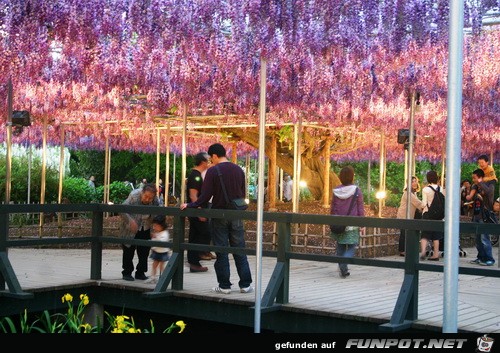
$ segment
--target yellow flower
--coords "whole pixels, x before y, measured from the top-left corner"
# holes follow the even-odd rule
[[[117,328],[115,328],[110,332],[113,333],[123,333],[123,331]]]
[[[81,323],[80,328],[83,328],[83,332],[85,333],[89,333],[92,332],[92,326],[88,323],[84,323],[86,324],[82,324]]]
[[[177,321],[176,324],[179,328],[180,326],[180,331],[177,333],[182,333],[184,330],[186,326],[186,324],[181,320],[179,321]]]
[[[72,302],[73,298],[71,295],[72,294],[66,293],[62,298],[62,303],[66,302],[64,301],[68,302]]]
[[[88,305],[89,303],[89,297],[85,294],[81,294],[80,297],[80,299],[84,306]]]
[[[141,330],[139,329],[133,328],[135,327],[131,327],[128,329],[128,333],[141,333]]]
[[[117,315],[116,317],[116,321],[118,322],[122,322],[129,319],[129,317],[124,315]]]
[[[124,315],[117,315],[115,319],[115,325],[117,329],[122,330],[127,330],[129,325],[128,324],[127,319],[128,321],[129,317]]]

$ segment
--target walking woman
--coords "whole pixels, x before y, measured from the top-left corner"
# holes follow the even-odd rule
[[[353,184],[354,176],[354,170],[352,166],[347,166],[341,169],[339,177],[342,184],[333,189],[333,193],[330,214],[334,215],[351,216],[365,216],[363,197],[361,191],[357,185]],[[340,232],[332,230],[332,237],[337,241],[336,255],[344,257],[354,257],[356,250],[359,243],[359,236],[365,232],[365,227],[352,226],[348,226]],[[345,278],[350,275],[347,263],[340,262],[339,265],[340,277]]]

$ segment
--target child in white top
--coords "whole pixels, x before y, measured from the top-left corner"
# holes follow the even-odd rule
[[[151,252],[150,257],[153,261],[151,273],[151,279],[148,283],[156,283],[159,276],[164,271],[166,262],[170,259],[170,253],[171,249],[167,247],[151,246]],[[152,222],[152,226],[151,239],[157,241],[162,241],[169,242],[169,233],[167,229],[166,216],[164,215],[158,215],[153,218]],[[159,275],[156,274],[159,267]]]

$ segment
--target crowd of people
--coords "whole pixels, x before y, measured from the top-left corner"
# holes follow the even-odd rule
[[[226,196],[229,200],[245,198],[246,192],[246,179],[243,170],[236,164],[227,159],[225,147],[221,144],[215,143],[209,147],[208,151],[199,153],[194,157],[195,164],[187,179],[186,191],[190,202],[180,204],[180,209],[196,208],[230,209]],[[243,220],[239,219],[189,217],[189,243],[207,245],[211,243],[216,246],[245,248],[245,232]],[[170,256],[170,251],[168,247],[127,244],[123,244],[122,276],[125,281],[143,280],[155,283],[163,271]],[[152,239],[156,241],[170,241],[164,216],[149,214],[122,214],[120,234],[127,239]],[[188,250],[187,255],[190,272],[208,272],[208,267],[202,266],[199,260],[215,260],[214,267],[217,283],[212,289],[215,293],[230,294],[232,289],[229,256],[228,252],[216,252]],[[131,191],[128,197],[123,204],[130,205],[161,205],[157,186],[144,180],[143,185]],[[249,293],[253,291],[251,269],[246,255],[234,253],[233,257],[239,278],[238,285],[240,293]],[[149,255],[153,262],[151,278],[147,277]],[[136,252],[138,261],[134,269],[133,259]]]
[[[226,151],[223,145],[215,142],[206,152],[202,151],[194,156],[194,164],[186,183],[187,202],[179,205],[180,209],[199,208],[228,209],[232,208],[228,200],[244,198],[246,194],[245,174],[240,166],[227,160]],[[485,154],[478,158],[478,168],[472,172],[471,179],[466,179],[461,182],[460,216],[468,216],[472,222],[485,223],[485,213],[494,215],[500,211],[500,198],[494,200],[494,193],[497,177]],[[420,181],[415,175],[411,179],[410,190],[404,187],[397,213],[397,218],[444,220],[445,190],[436,171],[431,170],[426,173],[426,185],[421,189]],[[246,248],[244,222],[240,219],[189,217],[189,243],[194,244]],[[124,280],[131,281],[138,279],[156,283],[170,257],[171,250],[167,246],[123,244],[122,275]],[[346,166],[338,173],[341,184],[333,189],[330,210],[330,215],[365,217],[363,193],[354,182],[355,172],[353,166]],[[121,235],[127,239],[170,241],[165,215],[122,214]],[[211,289],[216,293],[229,294],[232,290],[229,256],[227,252],[216,252],[193,250],[187,250],[187,261],[190,272],[208,272],[209,268],[199,262],[215,260],[214,267],[217,284]],[[335,240],[340,278],[351,276],[348,264],[343,258],[355,257],[360,237],[365,231],[364,226],[331,227],[331,237]],[[142,184],[131,191],[124,205],[161,205],[164,189],[161,179],[158,187],[144,179]],[[444,233],[436,231],[420,231],[420,260],[439,261],[443,248]],[[253,292],[251,271],[246,255],[234,253],[233,257],[239,279],[238,283],[239,293]],[[489,234],[477,234],[475,240],[477,255],[471,263],[490,267],[495,263]],[[291,201],[293,180],[286,174],[283,181],[283,202]],[[398,247],[400,256],[406,256],[406,230],[401,228]],[[444,212],[436,218],[433,204],[441,204]],[[148,256],[153,261],[151,276],[148,280]],[[132,261],[136,252],[138,260],[135,268]]]

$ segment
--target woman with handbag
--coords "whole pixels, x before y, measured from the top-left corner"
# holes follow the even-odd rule
[[[353,184],[354,175],[354,169],[350,166],[346,166],[339,172],[340,185],[333,189],[333,193],[330,214],[334,215],[351,216],[365,216],[363,196],[357,185]],[[337,241],[336,252],[336,256],[347,257],[354,257],[359,241],[360,234],[364,234],[365,227],[349,226],[345,227],[332,225],[331,228],[332,232],[331,237]],[[342,278],[347,278],[350,274],[347,263],[339,262],[339,271]]]
[[[410,209],[410,216],[414,219],[422,219],[422,211],[425,205],[418,197],[417,194],[420,190],[420,184],[418,178],[413,175],[411,184]],[[400,205],[397,211],[397,218],[402,219],[407,219],[407,188],[405,188],[401,198]],[[398,248],[400,256],[405,256],[405,245],[406,229],[400,229],[400,232]]]

